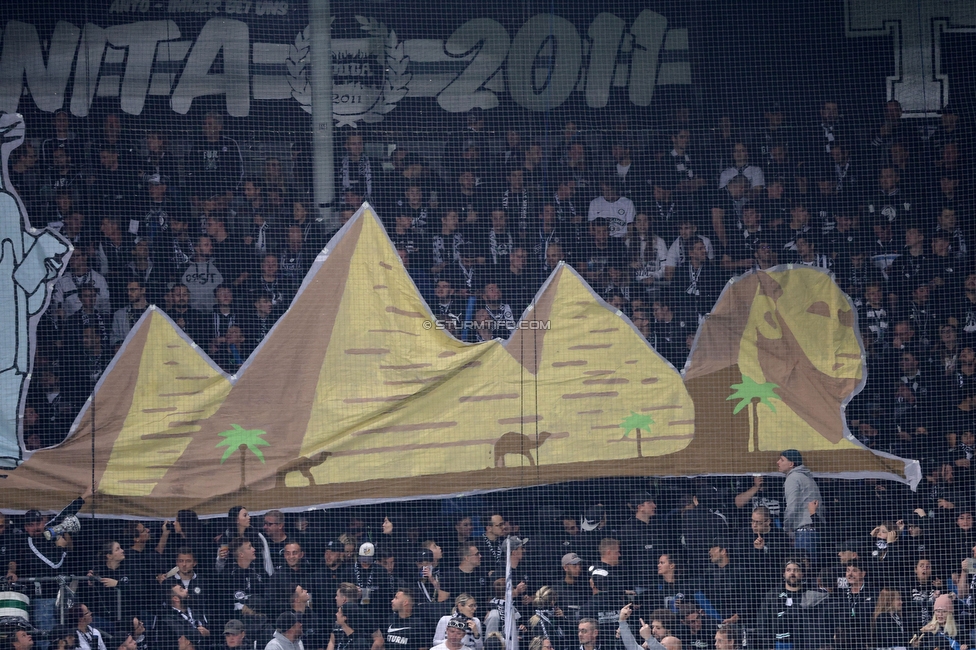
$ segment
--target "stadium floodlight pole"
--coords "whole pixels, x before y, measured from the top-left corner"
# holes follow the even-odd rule
[[[312,135],[314,196],[319,219],[329,226],[333,226],[334,176],[332,95],[333,91],[331,41],[331,15],[330,0],[308,0],[310,33],[311,87],[313,131]]]

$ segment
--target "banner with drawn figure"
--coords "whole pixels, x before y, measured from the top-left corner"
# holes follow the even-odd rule
[[[150,309],[133,329],[63,446],[38,452],[0,482],[0,507],[22,507],[42,501],[52,507],[88,490],[94,473],[99,513],[168,517],[182,507],[216,515],[245,498],[251,509],[306,507],[319,504],[405,498],[613,476],[724,474],[772,470],[781,440],[763,441],[756,452],[745,435],[731,436],[725,426],[749,429],[711,404],[730,395],[728,387],[705,396],[647,344],[629,320],[604,302],[571,267],[561,263],[544,284],[508,342],[462,343],[438,328],[373,211],[364,206],[319,256],[291,307],[235,376],[224,375],[159,309]],[[813,319],[822,317],[819,299],[807,312],[779,306],[791,334],[787,351],[802,358],[796,362],[838,381],[838,399],[858,386],[861,370],[858,339],[849,337],[844,319],[835,327],[818,326]],[[876,455],[843,437],[807,429],[789,439],[790,446],[815,452],[814,471],[914,480],[912,463]],[[769,307],[768,299],[743,290],[726,295],[739,301],[735,313]],[[752,347],[764,371],[767,341],[779,342],[766,331]],[[777,371],[750,375],[760,385],[772,382],[793,388]],[[785,415],[794,398],[773,388],[776,409]],[[838,350],[832,359],[848,361],[838,370],[831,360],[808,355],[821,348]],[[833,283],[822,286],[828,311],[841,304],[831,296]],[[783,281],[784,293],[792,292],[789,273]]]
[[[786,266],[740,275],[727,286],[700,329],[683,375],[697,406],[696,436],[722,431],[726,447],[741,458],[757,457],[791,448],[802,449],[806,464],[828,463],[838,473],[857,472],[858,461],[846,462],[863,453],[863,446],[851,436],[843,409],[862,388],[866,379],[865,354],[856,323],[856,310],[829,273],[810,267]]]
[[[14,468],[23,457],[22,420],[34,355],[37,321],[49,304],[53,284],[65,269],[72,245],[54,231],[32,227],[24,205],[10,181],[8,163],[11,153],[24,142],[25,126],[23,117],[15,113],[0,113],[0,468]]]

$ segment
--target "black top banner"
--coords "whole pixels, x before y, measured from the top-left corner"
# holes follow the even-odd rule
[[[881,3],[871,0],[786,3],[585,3],[563,6],[550,3],[425,3],[410,1],[331,4],[335,126],[396,125],[398,119],[466,112],[473,108],[518,110],[530,115],[564,109],[605,119],[607,111],[648,121],[661,118],[677,100],[718,111],[774,101],[801,111],[831,97],[856,110],[880,106],[886,98],[901,101],[906,117],[932,117],[949,101],[968,100],[974,93],[965,61],[972,60],[976,6],[968,1]],[[49,112],[64,108],[80,118],[102,103],[134,116],[157,110],[183,116],[202,103],[214,104],[231,117],[248,117],[266,110],[311,110],[310,31],[306,4],[273,0],[108,0],[104,2],[4,3],[0,60],[0,111]]]

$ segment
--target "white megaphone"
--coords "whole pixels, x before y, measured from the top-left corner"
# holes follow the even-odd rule
[[[66,533],[73,533],[81,530],[81,523],[77,516],[71,515],[63,518],[57,525],[45,528],[43,535],[48,540],[56,539]]]
[[[83,506],[85,502],[83,498],[77,498],[51,519],[43,534],[46,540],[50,540],[55,539],[63,534],[76,532],[81,529],[81,524],[76,514]]]

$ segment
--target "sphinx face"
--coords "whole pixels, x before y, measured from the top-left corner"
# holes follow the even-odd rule
[[[783,293],[776,301],[776,308],[779,316],[792,333],[805,354],[820,372],[830,377],[860,380],[863,372],[862,356],[863,352],[854,328],[855,314],[846,297],[825,273],[822,279],[803,283],[780,282]],[[778,281],[784,280],[783,273],[771,273],[772,277]]]

